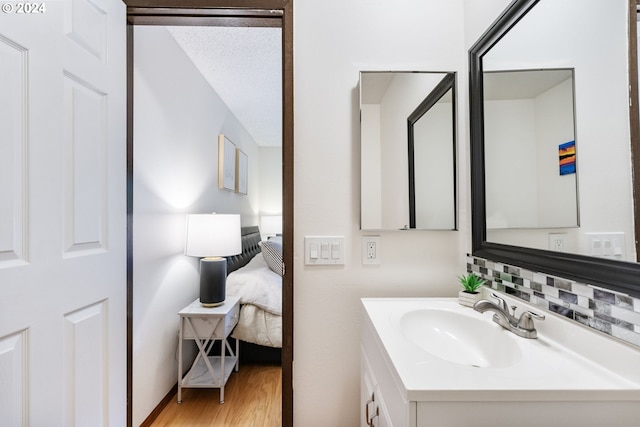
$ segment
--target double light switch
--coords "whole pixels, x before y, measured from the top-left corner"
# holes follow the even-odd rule
[[[344,236],[307,236],[305,239],[305,265],[344,265]]]

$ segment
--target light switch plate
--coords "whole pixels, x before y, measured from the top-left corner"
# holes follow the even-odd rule
[[[616,232],[604,233],[594,232],[592,233],[586,233],[587,241],[587,255],[620,260],[626,260],[625,245],[625,236],[623,232]]]
[[[344,244],[344,236],[305,236],[305,265],[345,265],[344,255],[345,251]]]

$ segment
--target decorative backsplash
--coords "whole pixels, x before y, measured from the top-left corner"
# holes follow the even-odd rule
[[[599,331],[640,347],[640,299],[594,286],[557,277],[468,255],[467,260],[467,270],[483,277],[491,288],[508,294],[537,306],[544,308]]]

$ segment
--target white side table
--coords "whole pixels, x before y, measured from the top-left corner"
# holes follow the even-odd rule
[[[178,375],[178,403],[182,403],[182,388],[220,388],[220,403],[224,403],[224,387],[232,371],[238,371],[239,363],[239,345],[237,340],[234,351],[227,339],[238,321],[239,315],[239,298],[229,296],[221,306],[207,308],[201,305],[198,298],[179,312],[180,319],[179,340]],[[184,377],[182,372],[183,360],[183,340],[194,340],[199,351],[190,369]],[[212,356],[208,355],[211,348],[216,341],[221,341],[221,352],[219,356]],[[225,349],[229,351],[230,355],[226,355]]]

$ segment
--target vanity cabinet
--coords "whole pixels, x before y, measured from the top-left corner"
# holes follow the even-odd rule
[[[361,427],[412,426],[417,426],[415,419],[411,420],[410,413],[415,413],[415,402],[409,402],[404,399],[394,380],[385,360],[382,349],[376,341],[375,333],[371,329],[371,325],[365,325],[361,346]]]

